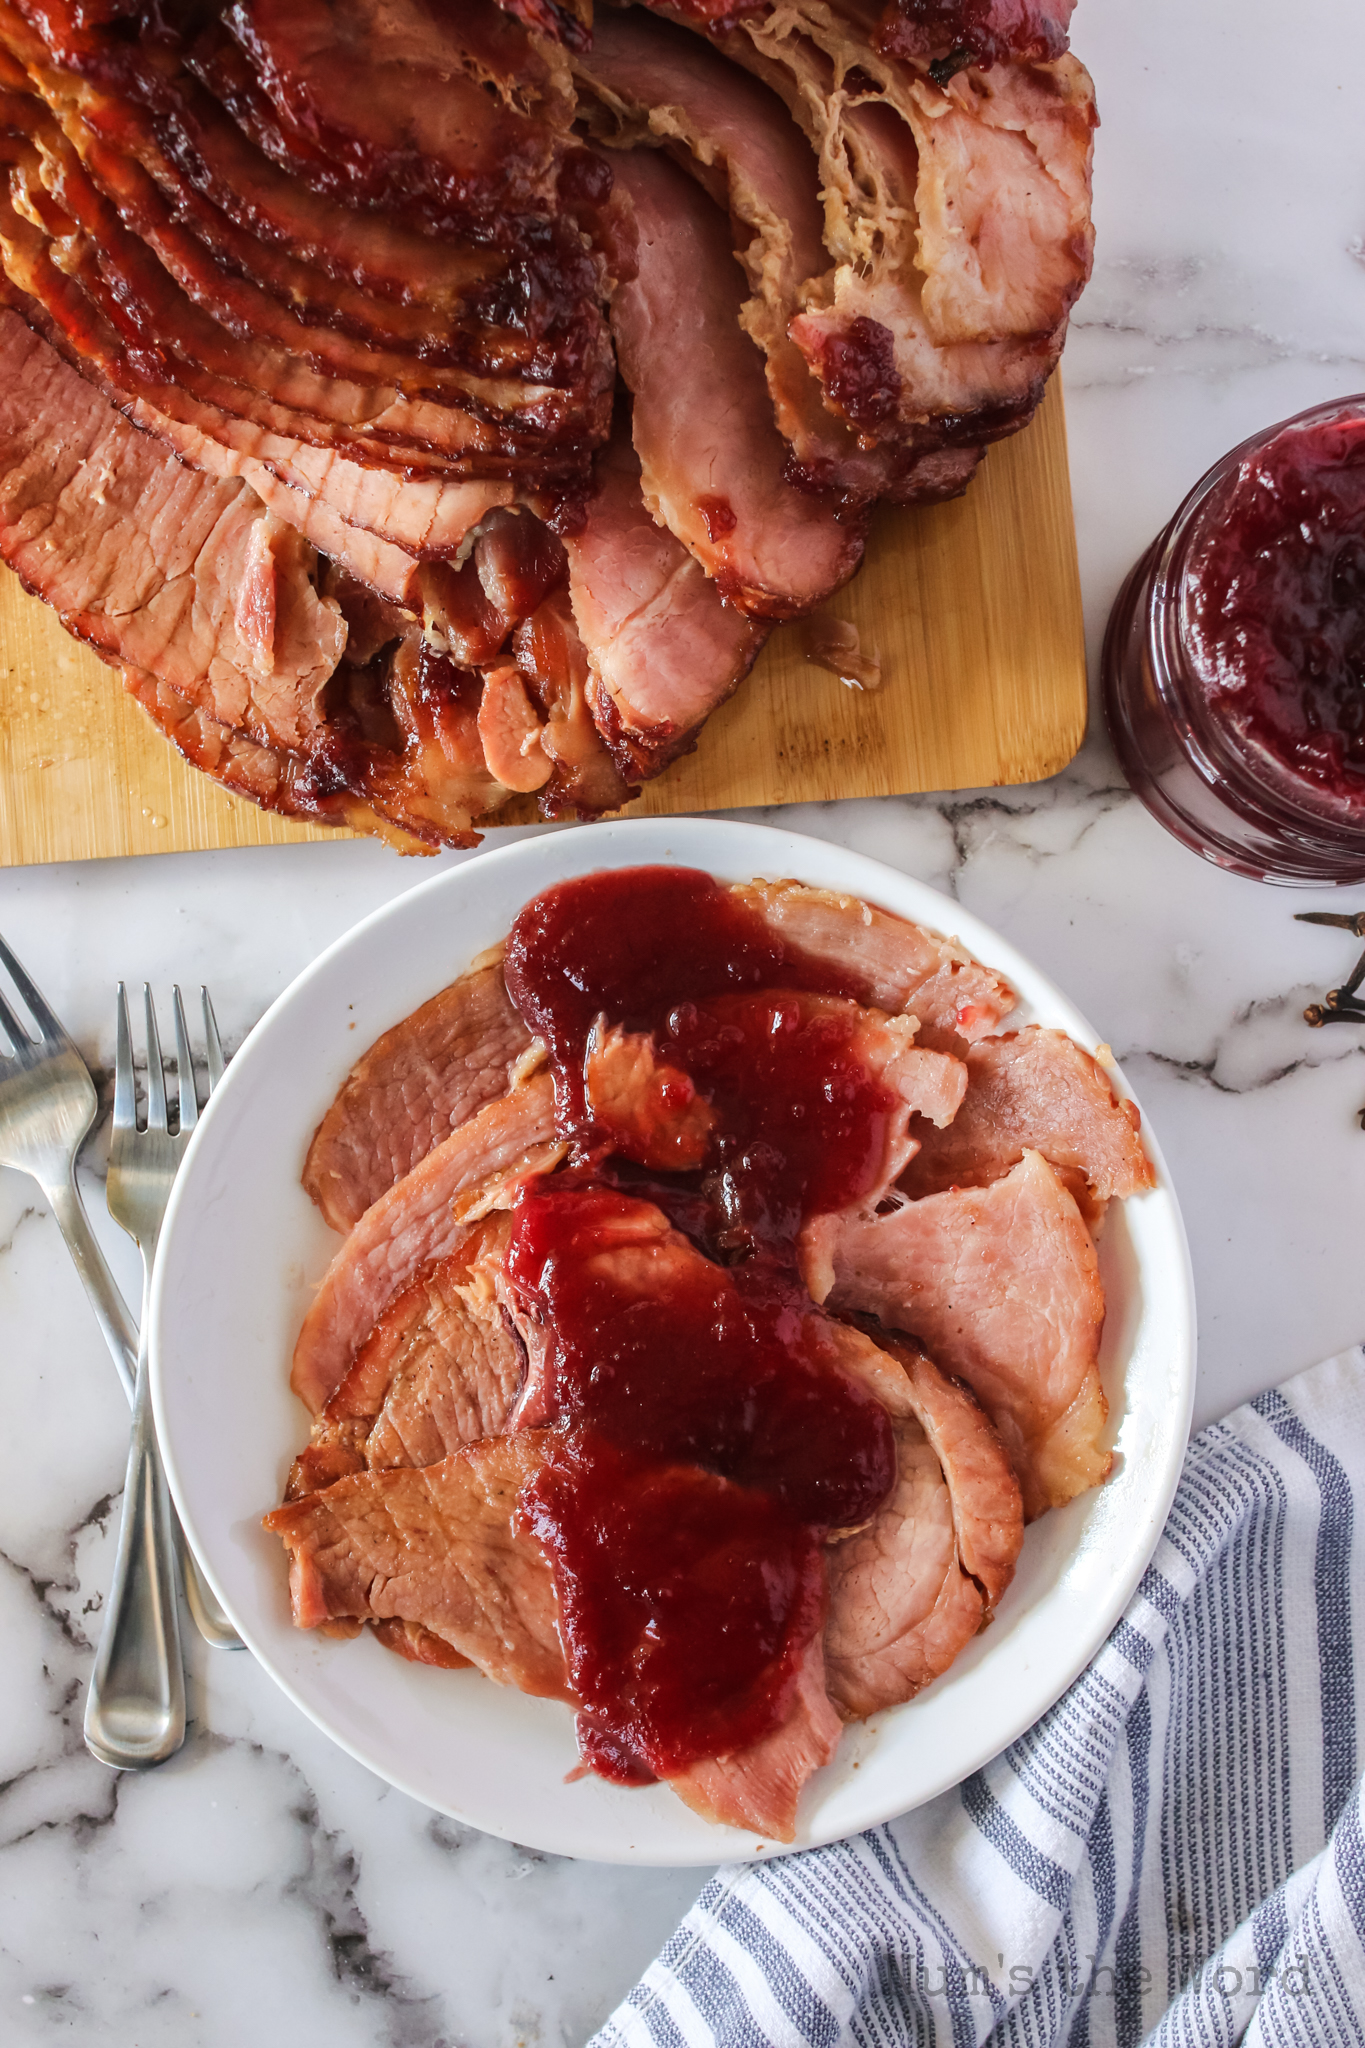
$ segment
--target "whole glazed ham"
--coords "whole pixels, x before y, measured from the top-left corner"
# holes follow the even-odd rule
[[[774,622],[807,613],[856,572],[873,503],[933,501],[964,489],[986,444],[1032,417],[1089,269],[1092,88],[1066,46],[1070,0],[653,0],[625,6],[578,0],[157,0],[0,0],[0,554],[114,669],[175,746],[204,771],[261,805],[377,833],[409,852],[475,842],[474,824],[518,792],[551,816],[608,812],[675,757],[749,670]],[[163,509],[185,506],[173,539]]]
[[[856,1184],[790,1218],[796,1285],[782,1294],[786,1351],[773,1378],[746,1378],[763,1345],[762,1277],[776,1238],[715,1239],[717,1162],[737,1157],[736,1099],[721,1069],[685,1071],[673,1062],[710,1038],[677,1039],[668,991],[676,933],[654,948],[632,927],[627,1007],[598,1011],[585,1035],[544,992],[616,985],[582,970],[630,917],[633,888],[657,922],[659,869],[583,877],[532,901],[508,940],[365,1050],[317,1127],[302,1183],[340,1241],[297,1336],[290,1380],[313,1422],[267,1525],[285,1544],[295,1624],[344,1637],[368,1631],[387,1649],[426,1666],[462,1667],[577,1708],[585,1768],[603,1767],[593,1743],[593,1668],[575,1612],[586,1558],[566,1570],[540,1490],[573,1455],[585,1423],[569,1362],[575,1303],[607,1295],[612,1308],[590,1348],[590,1427],[619,1432],[612,1471],[632,1483],[618,1447],[652,1443],[668,1519],[748,1490],[791,1496],[848,1389],[879,1412],[888,1457],[879,1498],[852,1520],[819,1514],[790,1642],[763,1673],[767,1715],[735,1741],[707,1728],[723,1686],[723,1637],[689,1647],[698,1707],[688,1752],[650,1755],[648,1771],[703,1816],[790,1841],[804,1785],[833,1756],[843,1726],[912,1700],[986,1627],[1009,1587],[1029,1522],[1103,1482],[1113,1461],[1099,1346],[1105,1310],[1094,1238],[1108,1205],[1154,1185],[1133,1105],[1117,1097],[1101,1065],[1059,1030],[1009,1027],[1014,991],[955,942],[855,899],[786,882],[730,886],[691,876],[694,931],[730,930],[731,992],[699,997],[721,1040],[739,1037],[758,1003],[765,1021],[745,1058],[743,1089],[758,1088],[772,1036],[797,1032],[830,1097],[871,1078],[880,1107],[839,1145],[863,1156]],[[614,1581],[650,1584],[660,1530],[642,1549],[599,1512],[589,1526]],[[766,1095],[763,1128],[790,1186],[813,1097],[784,1125]],[[677,1578],[648,1603],[637,1658],[678,1624]],[[793,1428],[782,1402],[814,1358],[822,1391]],[[537,1208],[569,1223],[526,1260],[526,1212]],[[743,1545],[727,1550],[722,1580],[743,1574]],[[682,1320],[684,1372],[662,1331]],[[662,1451],[649,1415],[670,1418]],[[704,1549],[688,1569],[710,1585]]]

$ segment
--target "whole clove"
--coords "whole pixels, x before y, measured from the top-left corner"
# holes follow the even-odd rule
[[[1295,921],[1305,922],[1321,926],[1347,930],[1359,938],[1365,938],[1365,912],[1355,913],[1311,912],[1307,913],[1294,913]]]
[[[1312,1027],[1317,1028],[1330,1023],[1342,1022],[1365,1025],[1365,1005],[1349,1003],[1331,1007],[1315,1003],[1306,1007],[1303,1013],[1304,1020]]]

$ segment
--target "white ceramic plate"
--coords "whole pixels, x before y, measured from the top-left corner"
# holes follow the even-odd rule
[[[564,1783],[577,1758],[569,1709],[497,1687],[473,1671],[446,1672],[407,1664],[367,1637],[343,1643],[293,1629],[282,1546],[259,1522],[276,1503],[309,1419],[286,1385],[293,1342],[311,1291],[338,1245],[298,1184],[305,1151],[316,1125],[357,1054],[504,936],[521,904],[549,883],[595,869],[658,861],[698,866],[729,880],[787,877],[857,895],[951,934],[1012,982],[1022,1001],[1018,1019],[1062,1027],[1092,1050],[1098,1040],[1083,1016],[1006,942],[928,887],[848,851],[788,833],[738,823],[683,819],[606,824],[536,837],[446,871],[369,918],[322,955],[275,1004],[245,1042],[203,1117],[174,1188],[151,1303],[156,1422],[176,1504],[209,1578],[251,1650],[302,1710],[347,1751],[400,1789],[462,1822],[543,1850],[611,1861],[699,1865],[776,1853],[774,1845],[701,1821],[662,1786],[629,1791],[594,1778]],[[1144,1131],[1160,1185],[1111,1211],[1100,1245],[1108,1308],[1101,1362],[1118,1459],[1112,1480],[1030,1528],[1016,1575],[992,1626],[918,1699],[846,1734],[834,1762],[806,1788],[795,1847],[835,1840],[927,1801],[989,1760],[1044,1712],[1095,1653],[1134,1589],[1163,1527],[1188,1433],[1194,1370],[1193,1294],[1183,1223],[1150,1130]]]

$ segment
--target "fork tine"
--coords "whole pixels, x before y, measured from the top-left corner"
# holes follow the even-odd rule
[[[0,1025],[9,1038],[15,1053],[19,1053],[34,1043],[33,1039],[1,992],[0,994]]]
[[[125,983],[119,981],[117,996],[115,1088],[113,1116],[114,1130],[136,1129],[136,1095],[131,1044],[130,1026]]]
[[[144,983],[144,998],[147,1046],[147,1129],[167,1131],[168,1123],[163,1062],[152,992],[149,984]]]
[[[211,1092],[222,1078],[225,1070],[225,1061],[220,1037],[210,996],[206,986],[201,984],[201,996],[207,1051],[208,1084]]]
[[[197,1120],[197,1100],[193,1064],[188,1039],[181,993],[178,985],[173,985],[173,999],[179,1102],[179,1126],[182,1133],[192,1130]]]
[[[25,969],[1,936],[0,939],[0,958],[24,1000],[44,1038],[68,1046],[71,1042],[68,1034]],[[13,1014],[5,1005],[4,1027],[13,1038],[14,1030],[10,1020]],[[29,1034],[24,1032],[23,1037],[28,1038]]]

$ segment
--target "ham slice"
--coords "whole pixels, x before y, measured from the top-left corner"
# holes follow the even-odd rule
[[[954,1117],[967,1085],[966,1068],[951,1055],[915,1046],[913,1017],[888,1017],[843,999],[773,988],[756,995],[710,997],[699,1006],[723,1034],[730,1021],[741,1019],[748,1032],[819,1027],[823,1019],[848,1029],[847,1053],[887,1090],[895,1106],[887,1112],[880,1165],[865,1200],[873,1207],[892,1185],[918,1146],[909,1129],[913,1115],[946,1124]],[[630,1033],[599,1018],[589,1037],[584,1065],[585,1099],[593,1121],[614,1151],[649,1169],[669,1171],[695,1170],[706,1162],[717,1119],[686,1073],[670,1063],[648,1033]]]
[[[335,1622],[398,1621],[428,1631],[496,1681],[538,1696],[571,1699],[557,1627],[557,1607],[551,1571],[538,1544],[517,1527],[517,1495],[543,1464],[545,1436],[530,1432],[478,1442],[432,1466],[356,1473],[265,1516],[263,1526],[280,1536],[290,1556],[290,1594],[296,1625],[308,1629]]]
[[[987,1037],[962,1050],[967,1072],[967,1093],[955,1118],[947,1128],[920,1131],[922,1146],[899,1180],[902,1191],[913,1199],[957,1187],[981,1187],[1005,1176],[1029,1147],[1041,1153],[1068,1184],[1092,1223],[1106,1201],[1144,1191],[1155,1184],[1155,1174],[1139,1138],[1140,1115],[1134,1103],[1117,1099],[1099,1063],[1062,1032],[1033,1025],[1021,1031]]]
[[[773,421],[760,354],[740,325],[744,276],[733,258],[728,220],[693,180],[654,150],[635,150],[616,156],[617,178],[633,202],[639,235],[639,274],[613,298],[611,320],[622,377],[634,396],[632,438],[642,466],[642,492],[650,512],[688,547],[729,602],[758,617],[781,619],[806,613],[848,580],[862,559],[862,526],[837,519],[832,508],[793,487],[784,476],[787,449]]]
[[[320,727],[320,694],[343,652],[347,632],[338,607],[315,592],[313,551],[238,482],[219,482],[188,471],[130,425],[13,314],[0,308],[0,554],[19,576],[58,610],[68,628],[110,659],[155,674],[188,702],[269,746],[298,748]]]
[[[302,1497],[353,1471],[434,1464],[466,1444],[505,1433],[524,1372],[524,1352],[491,1291],[472,1274],[466,1251],[431,1263],[383,1313],[347,1375],[315,1421],[308,1446],[295,1461],[286,1489],[286,1500]]]
[[[919,0],[887,0],[874,38],[883,54],[945,66],[970,62],[996,65],[1011,56],[1052,59],[1066,52],[1067,30],[1076,0],[940,0],[930,9]]]
[[[558,816],[568,812],[587,818],[619,809],[639,791],[620,771],[593,719],[591,704],[593,676],[587,651],[577,626],[567,580],[549,592],[533,613],[518,624],[512,638],[512,652],[529,693],[545,715],[538,742],[552,765],[538,800],[544,816]]]
[[[433,1637],[499,1683],[575,1703],[558,1634],[558,1610],[552,1573],[538,1542],[521,1528],[516,1511],[519,1491],[539,1471],[552,1439],[549,1431],[530,1430],[474,1444],[432,1466],[355,1473],[266,1515],[263,1526],[281,1537],[289,1554],[291,1600],[296,1625],[307,1629],[349,1623],[398,1623],[416,1636],[410,1652],[420,1657],[424,1637]],[[807,1651],[787,1717],[779,1728],[751,1748],[726,1758],[703,1760],[666,1782],[696,1811],[778,1840],[792,1840],[800,1788],[834,1752],[841,1726],[825,1692],[819,1637]]]
[[[124,688],[163,734],[189,762],[233,793],[261,807],[293,816],[310,816],[384,839],[402,853],[431,851],[429,843],[403,830],[355,791],[342,787],[322,789],[304,757],[265,746],[217,720],[146,671],[123,666],[120,672]]]
[[[686,1805],[706,1819],[731,1825],[774,1840],[788,1842],[794,1838],[799,1797],[809,1778],[832,1758],[841,1734],[841,1722],[827,1692],[824,1644],[818,1634],[807,1648],[791,1706],[782,1724],[757,1744],[726,1758],[704,1759],[666,1781]]]
[[[454,10],[412,0],[234,0],[223,16],[280,120],[307,145],[324,152],[351,204],[428,203],[448,213],[524,213],[554,210],[557,143],[572,119],[572,91],[563,54],[496,9],[473,5]]]
[[[294,1352],[291,1386],[312,1413],[318,1413],[335,1392],[383,1311],[429,1261],[449,1255],[464,1241],[478,1212],[505,1202],[520,1179],[548,1169],[563,1153],[555,1138],[553,1091],[549,1076],[539,1074],[505,1096],[488,1103],[367,1209],[346,1239],[323,1278],[301,1328]]]
[[[891,443],[864,447],[853,427],[829,408],[820,384],[788,331],[804,286],[827,271],[818,157],[777,96],[695,35],[638,9],[599,15],[590,52],[573,65],[580,92],[591,95],[589,121],[598,139],[620,148],[652,143],[668,150],[731,215],[735,254],[748,278],[750,296],[740,311],[740,323],[764,353],[768,389],[779,431],[791,447],[788,477],[806,489],[834,491],[852,503],[885,495],[901,502],[950,495],[966,487],[980,453],[924,459]]]
[[[1102,1481],[1112,1466],[1112,1454],[1103,1441],[1108,1411],[1097,1365],[1105,1305],[1094,1245],[1074,1200],[1040,1153],[1026,1150],[1018,1167],[986,1188],[955,1190],[911,1201],[889,1215],[816,1218],[803,1235],[803,1269],[813,1297],[838,1311],[863,1311],[919,1338],[942,1369],[966,1381],[994,1424],[1017,1473],[1029,1521]]]
[[[959,1040],[973,1041],[992,1030],[1014,1005],[1014,994],[999,976],[976,961],[957,943],[853,898],[786,881],[737,885],[736,893],[783,940],[800,953],[847,972],[851,980],[864,982],[866,1002],[892,1014],[912,1010],[919,1020],[921,1041],[952,1051]]]
[[[833,1544],[828,1552],[830,1604],[825,1636],[827,1679],[832,1700],[847,1719],[858,1719],[906,1701],[943,1672],[987,1621],[1013,1575],[1024,1528],[1019,1486],[996,1431],[968,1390],[940,1373],[918,1346],[866,1320],[836,1336],[842,1364],[872,1387],[892,1415],[897,1445],[897,1484],[891,1497],[868,1527]]]
[[[333,1229],[348,1231],[374,1202],[485,1104],[507,1093],[513,1071],[532,1041],[508,997],[499,960],[459,978],[379,1038],[351,1070],[313,1137],[303,1170],[303,1185]]]
[[[727,58],[756,75],[782,98],[820,159],[825,204],[824,240],[833,263],[806,287],[788,332],[821,383],[828,403],[863,434],[911,451],[971,450],[1027,422],[1060,351],[1070,307],[1090,272],[1091,235],[1088,220],[1094,89],[1082,67],[1068,54],[1047,61],[1005,50],[1003,42],[1019,42],[1023,51],[1042,46],[1032,30],[1020,36],[1007,23],[1000,47],[1009,60],[992,70],[934,59],[900,61],[888,49],[869,10],[849,0],[794,0],[704,24],[691,1],[646,0],[656,11],[708,28]],[[936,38],[948,18],[936,7],[927,30]],[[980,29],[989,10],[969,8]]]
[[[700,726],[748,673],[770,629],[723,602],[716,585],[678,539],[651,519],[641,495],[640,466],[622,419],[608,448],[596,460],[596,493],[587,503],[584,527],[565,536],[573,616],[593,675],[588,695],[594,720],[625,779],[655,775],[673,758],[695,745]]]

